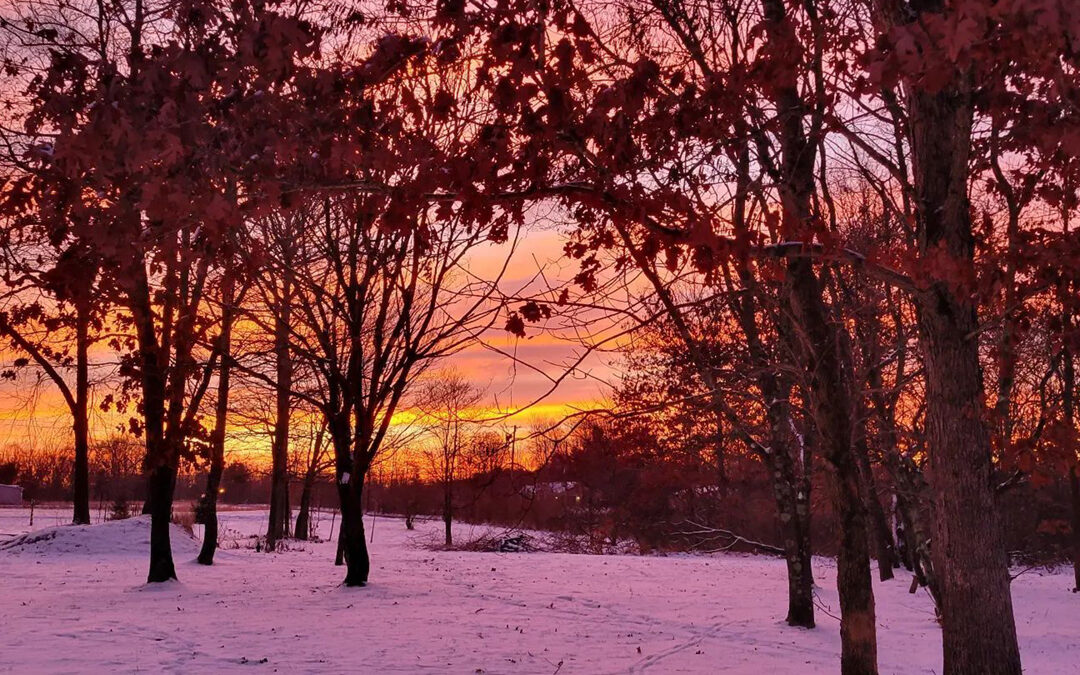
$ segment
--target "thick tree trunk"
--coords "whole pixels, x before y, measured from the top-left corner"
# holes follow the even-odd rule
[[[170,531],[173,499],[176,475],[175,467],[165,464],[161,464],[150,470],[151,519],[150,566],[148,577],[149,584],[177,579],[171,550]]]
[[[288,456],[291,406],[292,364],[289,346],[290,316],[288,296],[288,287],[284,291],[275,321],[276,397],[276,414],[272,452],[271,492],[269,521],[267,533],[267,551],[275,550],[278,541],[288,536],[288,527],[290,514],[288,488]]]
[[[168,355],[162,353],[157,337],[147,275],[142,259],[135,259],[129,269],[128,290],[129,305],[137,335],[141,370],[146,457],[144,463],[147,474],[147,500],[144,507],[151,515],[150,561],[148,583],[164,582],[176,578],[171,549],[170,525],[178,456],[165,434],[165,410],[167,383],[165,368],[168,362]]]
[[[922,318],[926,333],[927,429],[935,518],[932,554],[942,587],[945,673],[1021,673],[1013,616],[1007,556],[997,517],[991,482],[990,438],[980,410],[981,386],[976,343],[966,338],[974,329],[974,316],[966,323],[950,311],[938,313],[937,308],[923,307]]]
[[[78,302],[76,308],[76,381],[74,418],[73,423],[74,443],[73,492],[73,523],[77,525],[90,523],[89,455],[89,427],[88,410],[89,388],[88,354],[89,348],[89,310],[85,302]]]
[[[338,482],[338,489],[342,513],[342,526],[340,538],[346,565],[345,586],[357,587],[366,585],[370,570],[370,565],[364,528],[362,499],[364,476],[354,476],[346,483],[339,475]]]
[[[210,464],[203,504],[204,528],[204,536],[198,559],[199,564],[212,565],[217,546],[219,526],[217,512],[218,497],[224,468],[224,449],[231,375],[231,353],[232,305],[234,301],[233,284],[231,277],[227,271],[222,281],[222,326],[219,338],[220,361],[217,397],[215,408],[215,422],[210,445]]]
[[[946,259],[924,269],[932,286],[919,297],[919,322],[926,381],[926,430],[934,507],[933,557],[941,585],[945,674],[1020,674],[1021,666],[1012,607],[1007,557],[991,483],[992,468],[990,434],[984,418],[984,390],[978,350],[976,309],[969,292],[958,290],[951,269],[969,269],[973,263],[974,243],[967,195],[973,109],[972,94],[963,74],[949,85],[930,93],[916,84],[910,87],[909,113],[918,213],[919,246],[924,259]]]

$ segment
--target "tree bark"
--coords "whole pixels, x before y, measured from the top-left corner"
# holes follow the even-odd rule
[[[338,544],[336,548],[335,562],[335,566],[341,566],[345,565],[345,542],[344,537],[345,535],[343,521],[339,528],[339,533]]]
[[[73,523],[77,525],[90,524],[89,453],[89,421],[88,417],[89,377],[88,353],[89,349],[89,308],[85,301],[77,301],[76,306],[76,382],[73,427],[74,439],[73,496]]]
[[[752,365],[758,373],[757,384],[764,401],[768,423],[768,447],[761,453],[763,463],[771,478],[782,539],[788,579],[788,610],[786,620],[788,625],[809,628],[815,627],[811,538],[810,529],[811,466],[812,452],[805,433],[801,443],[797,438],[790,399],[791,385],[779,373],[778,365],[763,344],[757,316],[762,297],[762,291],[744,259],[737,268],[738,278],[746,292],[741,299],[733,296],[731,305],[746,340]],[[746,219],[748,191],[751,186],[749,140],[742,140],[738,145],[734,157],[737,185],[732,216],[736,237],[743,239],[748,238]],[[777,320],[781,335],[790,337],[790,323],[781,315]],[[739,137],[749,139],[749,131],[744,128],[738,130]],[[722,426],[721,420],[717,419],[718,432]]]
[[[974,257],[974,240],[967,194],[973,113],[972,89],[964,73],[945,86],[930,92],[916,82],[909,83],[909,118],[918,213],[919,250],[924,259],[944,259],[923,269],[931,286],[918,297],[920,335],[924,359],[926,390],[926,429],[934,506],[933,556],[941,584],[945,674],[1020,674],[1021,664],[1011,601],[1008,561],[991,484],[991,442],[983,411],[984,389],[976,335],[978,323],[972,294],[959,288],[948,268],[971,268]]]
[[[907,458],[901,457],[898,451],[886,457],[891,457],[887,466],[896,485],[897,497],[897,505],[904,527],[907,544],[909,569],[913,570],[920,584],[927,588],[935,602],[936,609],[940,614],[941,602],[941,594],[931,555],[930,544],[932,538],[927,497],[928,489],[920,471]]]
[[[867,425],[870,413],[866,400],[866,392],[855,392],[855,350],[851,336],[846,329],[836,328],[842,347],[840,352],[841,366],[853,382],[852,397],[857,406],[853,450],[853,454],[859,474],[863,501],[867,508],[878,567],[880,581],[891,580],[894,576],[894,568],[897,564],[896,549],[889,522],[878,495],[876,479],[870,457],[870,444]],[[863,340],[862,351],[864,362],[868,362],[866,383],[869,389],[874,389],[875,382],[880,383],[880,374],[877,370],[877,350]],[[853,308],[856,303],[855,296],[837,276],[829,275],[836,289]],[[875,317],[867,321],[876,329],[877,321]]]
[[[806,378],[805,392],[824,457],[831,467],[832,498],[840,521],[840,545],[837,563],[837,582],[841,611],[841,672],[845,675],[874,675],[878,672],[875,609],[869,561],[867,512],[861,496],[859,472],[853,452],[853,397],[850,373],[843,368],[841,326],[830,322],[822,287],[809,258],[788,259],[783,294],[792,318],[792,342]],[[816,138],[812,142],[803,126],[809,115],[799,90],[798,71],[805,65],[820,69],[822,64],[803,47],[782,0],[762,0],[765,31],[778,73],[770,93],[777,110],[781,166],[774,170],[782,211],[781,234],[786,238],[812,237],[815,153]]]
[[[309,539],[309,527],[310,492],[310,488],[305,479],[301,494],[298,514],[294,524],[293,533],[294,538],[298,540],[305,541]]]

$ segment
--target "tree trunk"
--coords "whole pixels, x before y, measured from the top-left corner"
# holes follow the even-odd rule
[[[928,302],[921,312],[925,335],[927,398],[927,434],[934,501],[935,523],[932,553],[942,586],[942,617],[946,673],[1021,673],[1020,660],[1013,617],[1007,556],[996,513],[996,506],[991,485],[991,453],[988,431],[980,413],[981,383],[976,342],[965,337],[975,329],[974,315],[964,321],[938,288],[939,302]]]
[[[769,447],[762,460],[771,476],[783,544],[788,580],[788,611],[786,620],[789,625],[810,628],[815,626],[813,595],[812,555],[810,536],[810,484],[806,465],[800,473],[796,469],[795,453],[797,445],[788,394],[779,387],[773,374],[763,374],[758,380],[767,403],[767,414],[769,421]],[[755,329],[751,334],[756,344],[757,333]],[[804,462],[808,459],[809,453],[804,453]]]
[[[89,309],[85,300],[76,303],[76,382],[74,418],[73,423],[74,443],[73,492],[73,523],[77,525],[90,524],[89,453],[89,430],[88,409],[89,387],[88,359],[89,341]]]
[[[876,483],[869,457],[869,452],[865,435],[856,442],[855,455],[863,489],[863,498],[867,506],[875,548],[875,555],[879,568],[879,580],[884,581],[894,578],[893,570],[896,565],[895,545],[885,511],[877,494]]]
[[[853,455],[859,472],[863,498],[867,508],[875,547],[875,556],[879,569],[879,580],[884,581],[892,580],[897,562],[896,548],[887,516],[879,498],[876,479],[870,457],[870,446],[867,423],[871,413],[867,404],[865,392],[857,394],[853,391],[853,396],[857,404],[857,430],[853,448]],[[854,382],[855,364],[855,350],[849,332],[838,328],[837,332],[842,342],[842,366]],[[867,386],[873,390],[879,386],[881,378],[878,371],[876,350],[864,341],[862,349],[865,361],[869,361],[871,366],[867,375]],[[833,276],[834,281],[851,304],[855,304],[854,294],[845,289],[845,285]],[[867,321],[876,328],[876,316]]]
[[[763,463],[771,476],[782,540],[788,580],[788,609],[786,619],[788,625],[809,628],[815,628],[812,557],[810,525],[810,465],[812,453],[807,443],[797,443],[790,401],[790,384],[778,375],[778,367],[762,343],[757,318],[757,308],[760,298],[760,288],[744,259],[736,270],[745,292],[741,300],[733,299],[731,303],[748,345],[752,365],[758,372],[757,383],[765,403],[769,427],[769,445],[762,454]],[[746,221],[748,192],[752,183],[750,172],[749,131],[741,124],[736,133],[740,138],[735,155],[736,187],[733,203],[732,221],[737,239],[748,237]],[[718,467],[722,456],[722,419],[716,419],[718,434]],[[725,470],[720,477],[725,485],[728,477]],[[787,327],[787,323],[781,316],[780,324]],[[719,406],[713,405],[714,411],[719,412]]]
[[[148,583],[162,582],[177,579],[171,549],[170,533],[173,497],[175,488],[176,468],[167,464],[161,464],[150,470],[151,519],[150,566],[148,577]]]
[[[1074,465],[1070,470],[1070,484],[1072,511],[1072,517],[1071,521],[1074,575],[1074,592],[1080,592],[1080,470]]]
[[[788,266],[787,294],[801,335],[798,339],[802,348],[804,370],[809,380],[808,398],[824,455],[832,469],[830,473],[834,504],[840,523],[840,543],[837,564],[837,581],[841,610],[841,671],[846,675],[877,673],[877,653],[875,607],[869,562],[868,517],[862,498],[862,483],[853,450],[852,407],[850,384],[840,363],[839,327],[828,324],[819,282],[808,259],[791,259]]]
[[[343,566],[345,563],[345,553],[346,555],[344,535],[345,537],[343,522],[339,529],[338,544],[336,548],[335,562],[335,566]]]
[[[908,552],[908,566],[913,570],[921,585],[927,588],[935,602],[936,609],[940,614],[941,602],[941,594],[931,555],[930,509],[927,500],[928,489],[920,471],[906,458],[900,456],[899,451],[894,448],[886,456],[888,460],[887,465],[896,486],[897,506],[904,528]]]
[[[197,560],[202,565],[213,565],[214,556],[218,546],[219,528],[217,509],[217,494],[220,487],[223,470],[223,462],[219,464],[216,460],[217,452],[212,450],[213,454],[207,480],[206,494],[202,505],[204,522],[204,533],[203,540]]]
[[[450,549],[453,545],[452,527],[453,507],[452,484],[452,479],[448,479],[444,487],[443,517],[445,534],[445,546]]]
[[[765,402],[769,427],[768,448],[762,454],[762,460],[771,477],[788,573],[788,611],[786,620],[789,625],[810,628],[815,626],[813,595],[812,555],[810,533],[810,501],[811,489],[809,465],[811,454],[805,440],[799,444],[791,414],[790,387],[779,378],[775,371],[776,364],[770,363],[768,354],[761,342],[754,309],[754,294],[747,294],[743,301],[733,305],[748,345],[753,365],[759,372],[757,383]],[[756,284],[744,269],[739,275],[747,288],[756,288]]]
[[[312,494],[315,476],[314,472],[309,470],[305,475],[301,494],[298,514],[294,526],[293,536],[299,540],[308,540],[311,535],[310,530],[310,510]]]
[[[272,452],[272,464],[270,510],[267,534],[267,551],[275,550],[279,540],[288,536],[289,515],[288,474],[288,456],[291,406],[292,366],[289,344],[290,331],[289,288],[285,287],[275,321],[276,395],[276,414]]]
[[[358,587],[366,585],[370,570],[370,565],[364,528],[362,499],[364,476],[350,476],[348,481],[342,481],[342,476],[338,476],[338,489],[342,513],[342,525],[340,539],[346,565],[346,576],[343,584],[348,587]]]
[[[973,263],[974,243],[967,191],[973,110],[972,95],[964,74],[948,85],[930,93],[916,84],[910,86],[909,111],[918,213],[919,248],[925,259],[947,255],[947,263],[923,267],[932,286],[919,296],[919,329],[924,358],[926,389],[926,429],[934,506],[933,556],[941,584],[945,674],[1019,674],[1021,669],[1011,598],[1007,556],[990,479],[992,470],[990,434],[983,413],[984,390],[978,350],[976,310],[970,293],[958,289],[950,268],[970,269]]]
[[[1075,429],[1075,396],[1076,386],[1075,367],[1070,342],[1074,328],[1072,314],[1071,299],[1063,297],[1062,325],[1064,333],[1062,343],[1062,382],[1063,388],[1062,403],[1065,423],[1068,429]],[[1071,500],[1071,519],[1074,577],[1074,592],[1080,593],[1080,466],[1074,463],[1070,468],[1069,477]],[[1064,229],[1067,234],[1069,230],[1068,214],[1066,210],[1064,217]],[[1074,462],[1076,457],[1074,449]]]
[[[230,275],[227,271],[222,281],[222,325],[219,340],[220,361],[217,398],[215,409],[215,425],[211,436],[210,451],[211,455],[206,490],[203,503],[204,535],[198,559],[199,564],[212,565],[217,546],[219,526],[217,512],[217,503],[224,466],[224,449],[231,375],[231,342],[233,291],[233,283]]]
[[[811,628],[815,626],[813,598],[813,581],[809,523],[809,494],[797,487],[789,468],[783,468],[781,463],[766,464],[773,476],[773,489],[777,507],[788,578],[788,610],[786,619],[787,625]]]
[[[830,323],[821,285],[809,258],[789,258],[783,292],[794,328],[790,341],[801,359],[801,369],[806,379],[805,391],[823,453],[831,467],[832,494],[840,523],[840,546],[837,564],[837,582],[841,611],[841,670],[844,675],[874,675],[878,672],[875,609],[870,570],[866,508],[861,497],[858,467],[853,456],[852,381],[842,362],[841,325]],[[811,143],[803,126],[808,111],[799,91],[798,72],[803,65],[822,68],[810,51],[793,52],[801,44],[782,0],[761,0],[769,48],[776,50],[778,76],[770,92],[777,111],[781,163],[776,175],[782,211],[781,234],[786,238],[802,239],[812,236],[815,153],[816,138]]]
[[[138,340],[138,351],[140,359],[146,453],[144,464],[147,475],[147,500],[144,507],[151,515],[151,534],[148,584],[177,579],[171,551],[170,526],[173,496],[177,471],[178,456],[165,434],[166,374],[168,355],[163,353],[157,339],[145,262],[137,257],[130,266],[127,293]]]

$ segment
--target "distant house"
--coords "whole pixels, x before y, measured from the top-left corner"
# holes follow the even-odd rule
[[[23,499],[23,489],[18,486],[0,484],[0,505],[22,505]]]

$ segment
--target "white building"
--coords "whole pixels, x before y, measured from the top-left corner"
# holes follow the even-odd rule
[[[0,505],[22,505],[23,499],[23,489],[18,486],[0,484]]]

